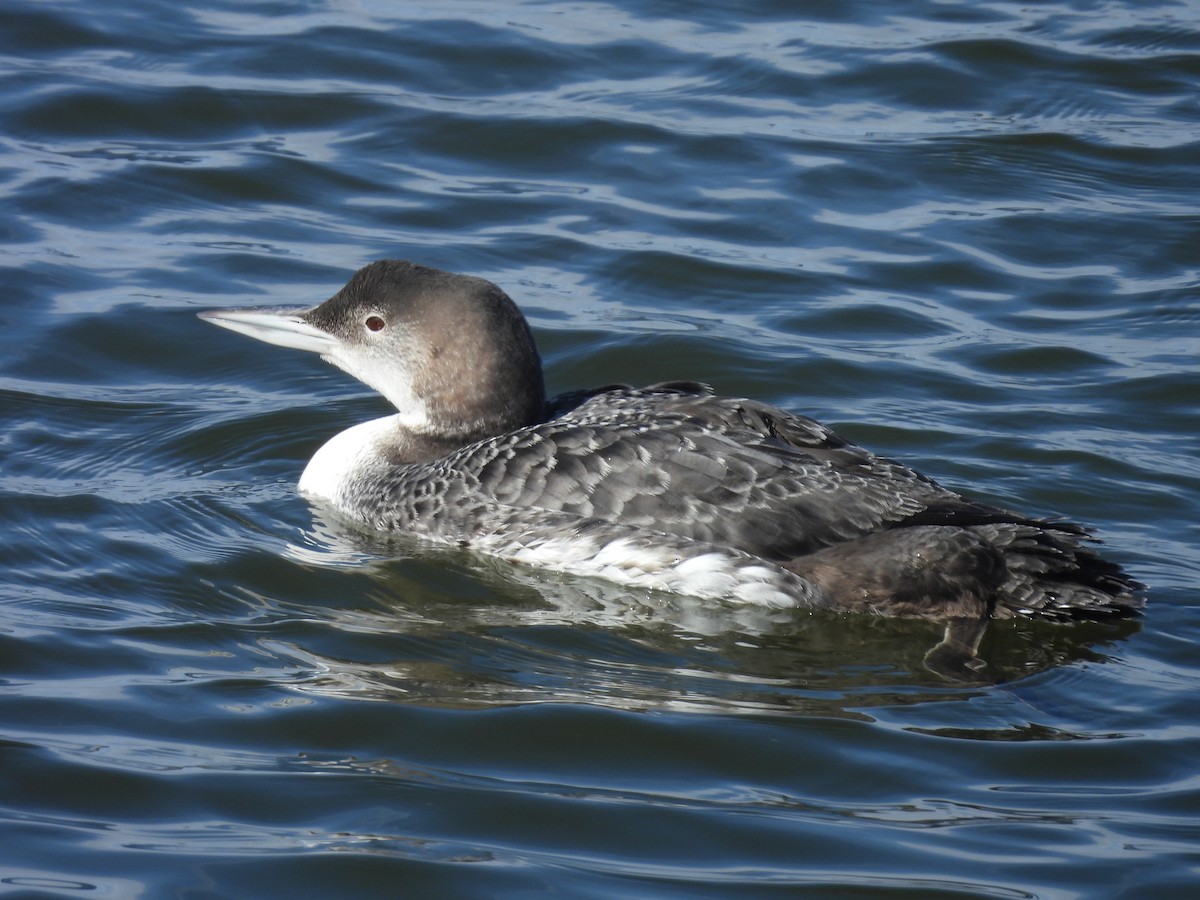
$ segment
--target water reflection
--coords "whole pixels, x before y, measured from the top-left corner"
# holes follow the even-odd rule
[[[1138,622],[1056,624],[1019,620],[992,623],[980,640],[979,665],[958,677],[929,664],[930,651],[943,639],[941,625],[922,621],[754,608],[662,593],[639,592],[606,582],[513,565],[498,559],[412,540],[359,532],[318,511],[313,526],[285,551],[291,560],[307,567],[347,569],[361,598],[324,605],[338,638],[324,637],[319,645],[277,641],[272,649],[314,673],[298,685],[302,690],[366,699],[467,707],[539,702],[580,702],[618,708],[862,716],[865,708],[965,697],[981,689],[1074,662],[1105,660],[1104,647],[1137,631]]]

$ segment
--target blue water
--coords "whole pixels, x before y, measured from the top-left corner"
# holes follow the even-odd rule
[[[0,897],[1193,898],[1200,887],[1200,442],[1200,7],[1191,2],[768,2],[741,4],[445,0],[421,7],[372,0],[110,4],[8,0],[0,5],[0,559]],[[504,286],[530,315],[553,389],[689,378],[796,409],[980,499],[1091,524],[1110,555],[1149,585],[1146,616],[1127,626],[1002,623],[984,637],[986,683],[959,685],[925,670],[922,656],[939,635],[933,624],[749,611],[627,591],[404,542],[372,546],[314,512],[293,488],[306,459],[332,432],[387,410],[381,398],[313,357],[246,341],[195,319],[206,307],[319,303],[366,261],[391,256],[487,277]]]

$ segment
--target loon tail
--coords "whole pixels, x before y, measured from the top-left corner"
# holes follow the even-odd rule
[[[1144,606],[1141,585],[1086,544],[1093,538],[1080,526],[1014,517],[1008,520],[989,510],[959,524],[916,522],[837,544],[784,563],[784,567],[813,582],[831,607],[848,611],[938,619],[1005,619],[1017,616],[1061,621],[1129,617]]]
[[[974,526],[976,532],[1003,553],[1006,563],[1006,576],[998,588],[994,619],[1021,616],[1059,621],[1119,618],[1133,616],[1145,606],[1144,586],[1125,573],[1120,566],[1104,558],[1087,544],[1096,540],[1083,528],[1072,523],[1044,522],[996,523]]]

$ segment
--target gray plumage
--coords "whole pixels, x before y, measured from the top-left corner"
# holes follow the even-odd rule
[[[407,532],[520,560],[655,587],[758,603],[937,618],[1002,618],[1019,615],[1058,619],[1130,614],[1142,604],[1132,580],[1088,545],[1088,532],[1073,524],[1041,520],[972,501],[895,462],[856,447],[813,420],[753,400],[716,397],[703,385],[682,381],[640,389],[614,385],[544,401],[540,363],[525,321],[507,296],[491,283],[391,260],[366,266],[326,304],[273,325],[262,312],[205,314],[212,321],[273,342],[315,350],[386,394],[401,412],[394,420],[378,420],[362,438],[337,437],[315,457],[301,483],[356,521],[376,529]]]

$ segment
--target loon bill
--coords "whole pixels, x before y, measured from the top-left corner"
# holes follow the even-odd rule
[[[522,313],[500,288],[486,280],[387,259],[361,268],[332,298],[307,310],[232,310],[200,313],[204,320],[274,344],[315,352],[387,397],[398,413],[354,426],[332,438],[312,457],[298,487],[358,523],[384,531],[401,531],[523,562],[642,587],[753,604],[980,622],[1014,615],[1061,620],[1129,616],[1144,605],[1137,583],[1088,545],[1092,537],[1079,525],[1036,518],[970,500],[899,464],[859,448],[813,420],[753,400],[719,397],[697,382],[671,382],[643,388],[612,385],[546,399],[538,350]],[[969,646],[979,636],[970,628],[953,639]]]

